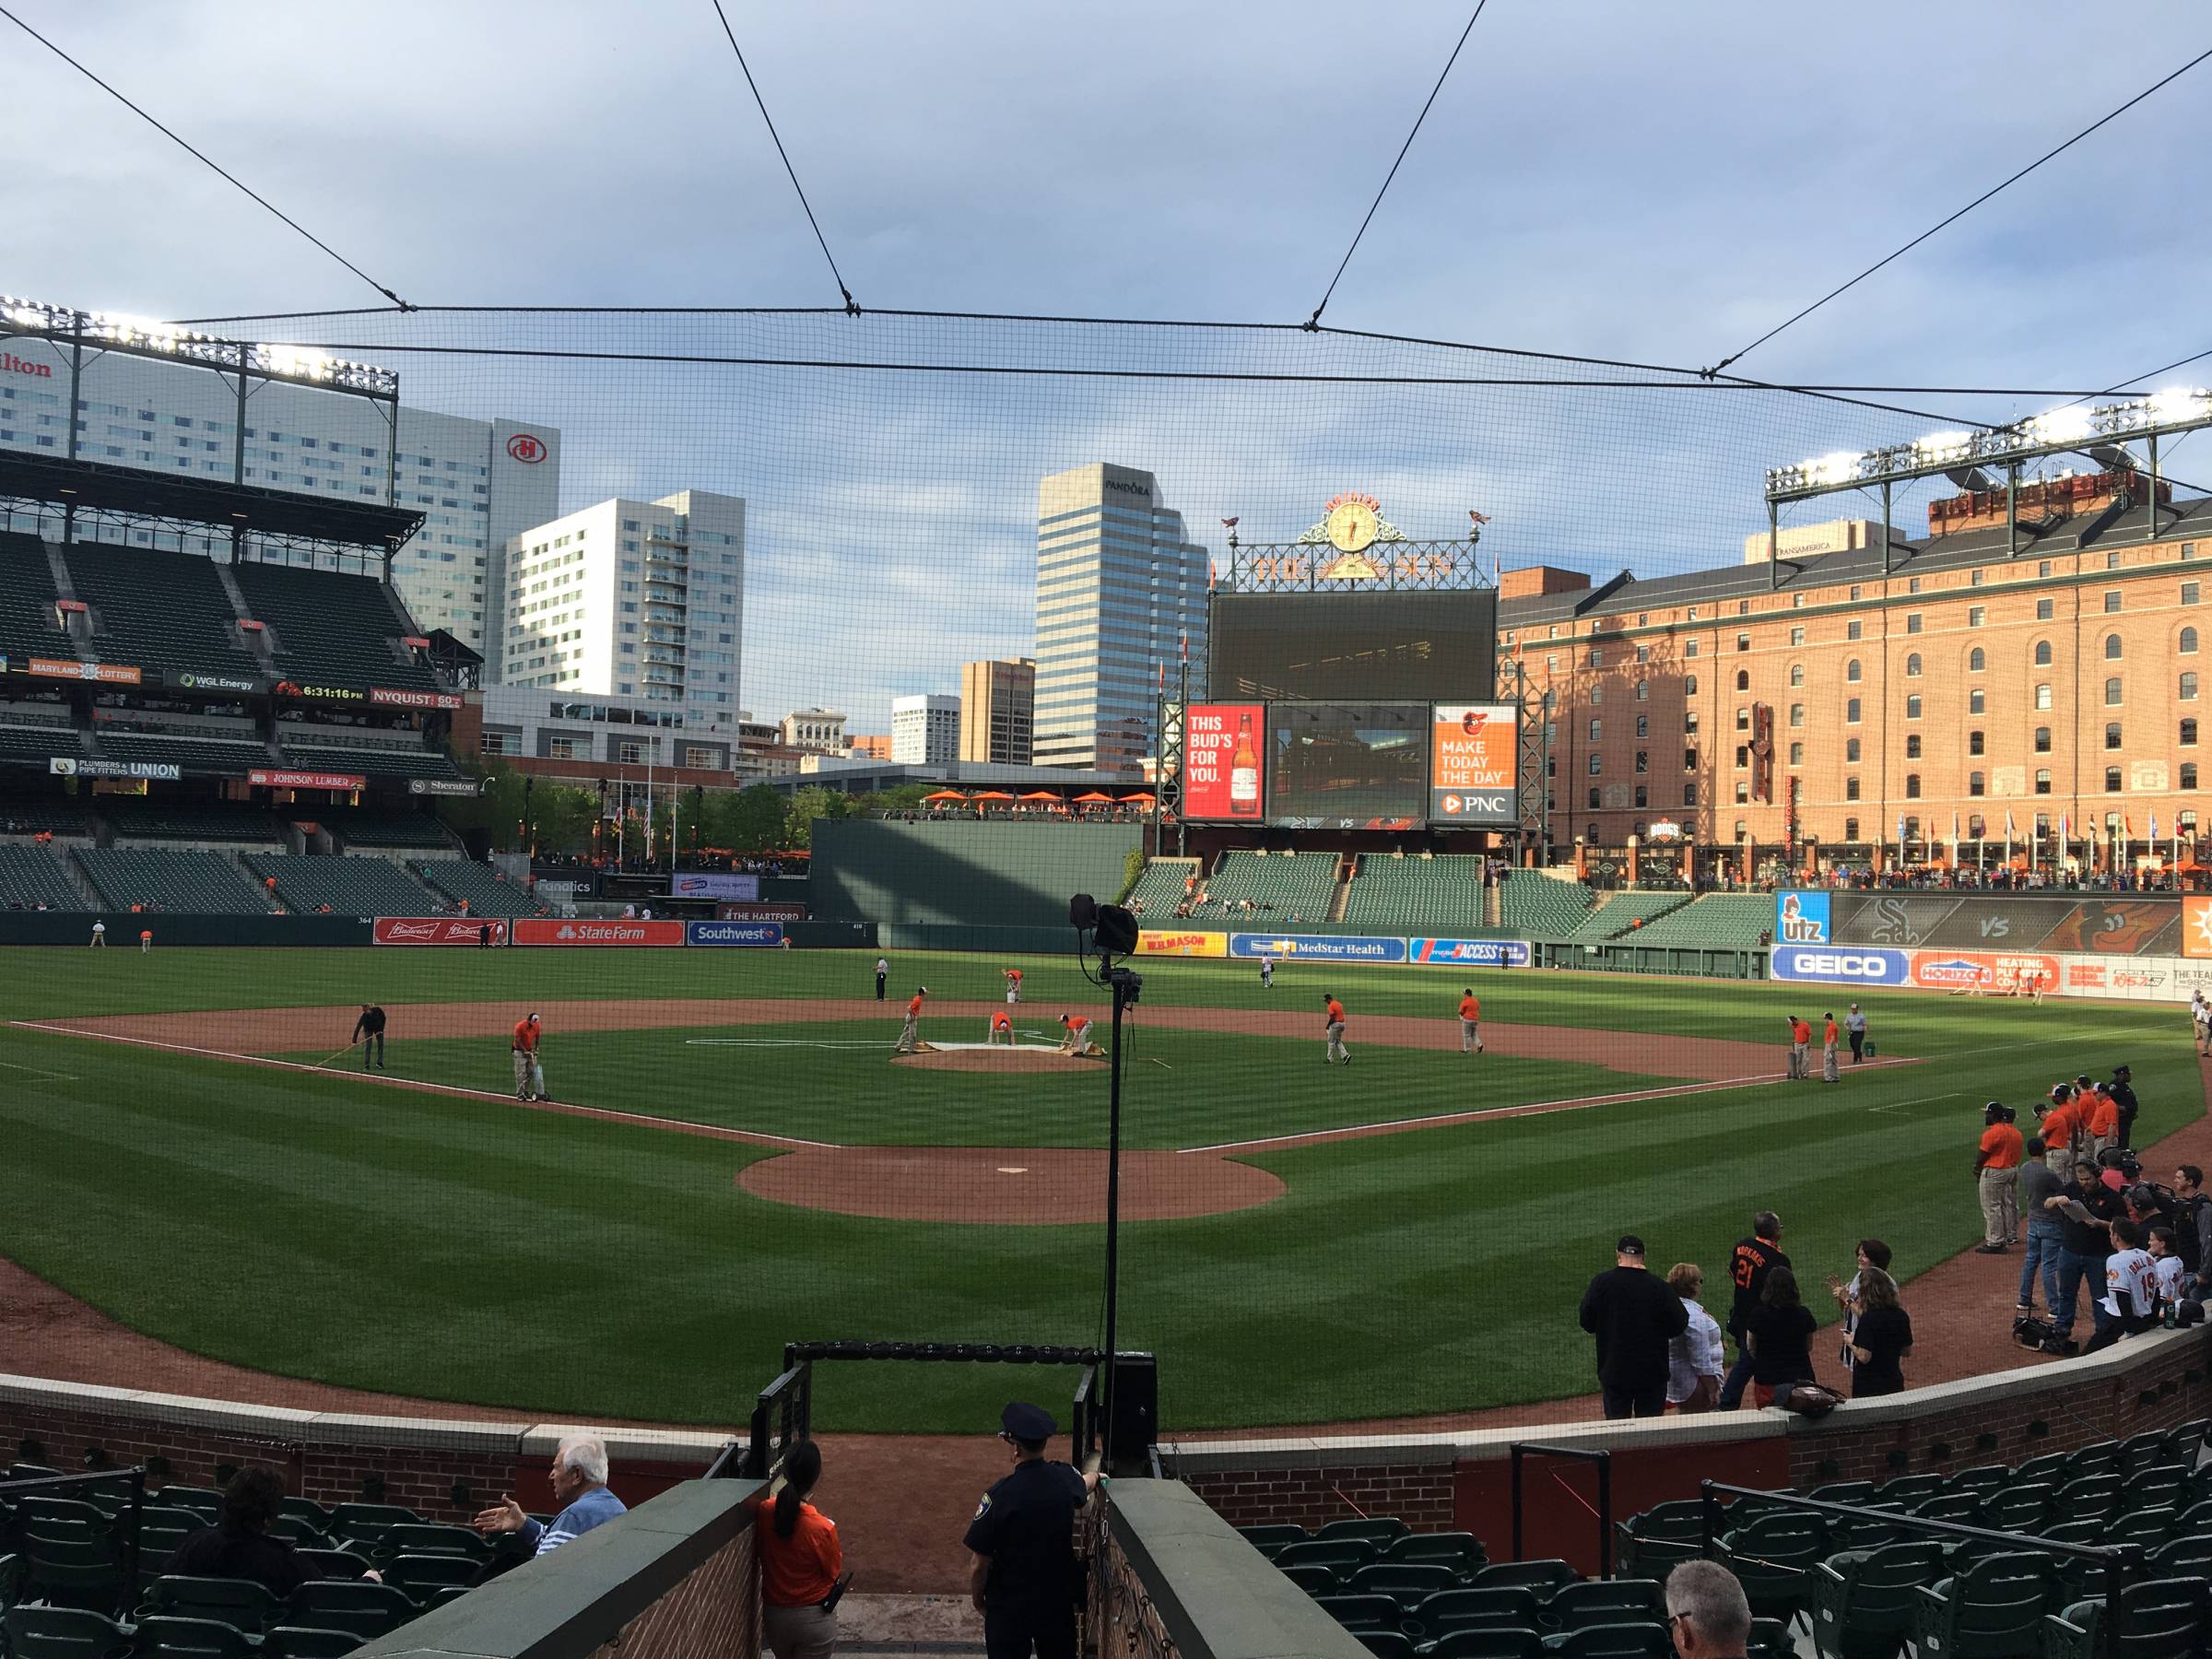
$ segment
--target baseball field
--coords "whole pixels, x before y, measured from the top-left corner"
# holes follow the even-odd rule
[[[0,1254],[133,1329],[200,1355],[289,1377],[539,1414],[722,1425],[740,1419],[789,1339],[849,1337],[1081,1344],[1100,1337],[1107,1066],[1051,1053],[1062,1013],[1106,1014],[1075,959],[895,955],[888,1002],[874,1001],[873,952],[0,949]],[[1981,1237],[1971,1166],[1987,1098],[2029,1109],[2057,1077],[2130,1062],[2144,1106],[2138,1145],[2202,1115],[2204,1093],[2184,1014],[2153,1007],[1862,994],[1880,1055],[1834,1086],[1783,1080],[1784,1015],[1844,1009],[1805,987],[1553,972],[1284,965],[1266,990],[1249,963],[1147,961],[1125,1070],[1121,1343],[1159,1352],[1170,1430],[1340,1422],[1541,1400],[1587,1392],[1592,1360],[1574,1305],[1624,1229],[1647,1238],[1655,1267],[1689,1258],[1717,1273],[1755,1207],[1777,1208],[1806,1277],[1849,1267],[1857,1237],[1886,1237],[1906,1278]],[[848,1366],[819,1394],[818,1427],[866,1431],[970,1428],[1006,1394],[994,1367]],[[981,1045],[1008,966],[1026,971],[1016,1049],[891,1056],[906,994],[926,982],[925,1040]],[[509,1031],[526,1012],[543,1015],[547,1107],[514,1100]],[[365,1076],[347,1039],[365,999],[389,1011],[387,1067]],[[1323,1064],[1323,993],[1347,1005],[1351,1065]],[[1484,1054],[1462,1055],[1456,1003],[1470,982],[1483,1001]]]

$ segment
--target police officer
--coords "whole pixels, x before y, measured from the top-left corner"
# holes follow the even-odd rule
[[[2133,1129],[2139,1109],[2139,1102],[2132,1085],[2132,1068],[2125,1064],[2112,1068],[2112,1080],[2105,1086],[2104,1092],[2112,1099],[2118,1110],[2118,1145],[2124,1148],[2133,1148]]]
[[[1033,1648],[1038,1659],[1074,1659],[1077,1649],[1076,1606],[1083,1581],[1075,1552],[1074,1520],[1099,1480],[1098,1459],[1092,1457],[1082,1470],[1044,1458],[1046,1443],[1057,1430],[1053,1416],[1031,1403],[1010,1403],[1004,1410],[999,1438],[1015,1449],[1014,1469],[983,1495],[963,1541],[971,1553],[971,1599],[984,1618],[986,1659],[1029,1659]]]

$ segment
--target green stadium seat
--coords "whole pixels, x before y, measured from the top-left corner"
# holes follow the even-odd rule
[[[332,913],[355,916],[440,915],[452,908],[389,860],[374,856],[321,856],[306,854],[252,853],[244,855],[244,864],[256,878],[275,877],[276,897],[295,914],[315,913],[326,906]]]
[[[2147,1550],[2145,1559],[2147,1569],[2162,1577],[2212,1577],[2212,1533],[2199,1532],[2169,1540]]]
[[[1616,1524],[1616,1551],[1620,1571],[1631,1577],[1662,1579],[1674,1565],[1702,1554],[1703,1504],[1699,1499],[1667,1500]]]
[[[297,1626],[280,1625],[269,1630],[259,1651],[262,1659],[341,1659],[362,1646],[367,1639],[345,1630]]]
[[[201,1516],[206,1524],[215,1524],[221,1512],[222,1494],[215,1488],[172,1485],[148,1490],[147,1501],[168,1507],[188,1510]]]
[[[1579,1582],[1581,1575],[1566,1561],[1555,1558],[1530,1560],[1492,1563],[1479,1570],[1471,1581],[1470,1589],[1515,1587],[1530,1589],[1541,1604],[1547,1601],[1560,1587]]]
[[[1983,1500],[1980,1492],[1947,1490],[1928,1495],[1915,1503],[1909,1512],[1915,1518],[1970,1525],[1982,1524]]]
[[[1334,1566],[1320,1564],[1296,1564],[1283,1566],[1278,1563],[1277,1569],[1287,1579],[1310,1596],[1317,1597],[1336,1593],[1342,1583]]]
[[[330,1522],[330,1512],[327,1507],[312,1500],[296,1496],[285,1496],[279,1501],[279,1514],[306,1521],[317,1533],[327,1534]]]
[[[427,811],[388,810],[363,807],[299,809],[296,815],[316,823],[334,833],[346,847],[425,851],[442,853],[453,851],[454,839],[434,815]]]
[[[55,1606],[12,1606],[0,1620],[9,1659],[129,1659],[135,1650],[131,1630],[97,1612]]]
[[[2045,1618],[2043,1632],[2044,1659],[2202,1659],[2212,1618],[2212,1585],[2201,1578],[2159,1579],[2129,1584],[2121,1590],[2118,1630],[2108,1646],[2102,1630],[2105,1604],[2102,1598],[2082,1600]]]
[[[1829,1529],[1821,1517],[1808,1512],[1771,1510],[1753,1514],[1744,1524],[1733,1528],[1716,1546],[1716,1559],[1735,1572],[1744,1588],[1755,1616],[1791,1620],[1805,1611],[1811,1594],[1811,1570],[1831,1550]]]
[[[1611,893],[1565,937],[1569,942],[1594,943],[1618,939],[1630,943],[1642,943],[1641,923],[1649,925],[1653,920],[1682,907],[1689,897],[1684,892],[1630,889]]]
[[[276,671],[289,678],[350,686],[426,690],[442,689],[434,674],[399,641],[418,632],[394,595],[375,578],[249,561],[230,568],[252,617],[272,631]]]
[[[1402,1613],[1410,1614],[1417,1606],[1432,1594],[1459,1587],[1459,1576],[1449,1567],[1441,1564],[1404,1563],[1376,1561],[1357,1570],[1347,1584],[1352,1594],[1386,1595],[1397,1604]]]
[[[1341,1582],[1347,1580],[1356,1570],[1374,1559],[1379,1552],[1371,1542],[1353,1539],[1324,1540],[1312,1539],[1285,1546],[1274,1558],[1274,1563],[1279,1570],[1288,1571],[1295,1567],[1318,1567],[1329,1571]]]
[[[1672,1650],[1669,1630],[1664,1621],[1630,1622],[1624,1621],[1584,1626],[1544,1639],[1544,1653],[1557,1659],[1668,1659]]]
[[[1312,1535],[1303,1527],[1291,1524],[1266,1524],[1240,1527],[1235,1530],[1265,1556],[1271,1559],[1287,1545],[1308,1541]]]
[[[1201,860],[1187,858],[1156,858],[1148,862],[1123,902],[1137,907],[1141,924],[1150,927],[1168,927],[1174,924],[1174,909],[1183,900],[1186,878],[1201,874]]]
[[[63,1606],[105,1611],[120,1607],[126,1593],[122,1559],[107,1529],[80,1522],[42,1523],[26,1520],[19,1511],[16,1523],[28,1586],[33,1596]]]
[[[1384,1549],[1382,1559],[1399,1564],[1432,1564],[1449,1566],[1463,1582],[1488,1561],[1482,1541],[1470,1533],[1451,1532],[1447,1533],[1415,1534],[1395,1540]]]
[[[1362,854],[1347,891],[1344,923],[1366,931],[1467,937],[1498,933],[1486,915],[1485,859],[1477,855],[1397,856]]]
[[[2053,1512],[2075,1521],[2105,1521],[2118,1514],[2124,1500],[2121,1479],[2115,1473],[2085,1477],[2069,1481],[2059,1488],[2053,1500]]]
[[[359,1545],[371,1550],[384,1532],[394,1525],[418,1523],[421,1518],[416,1512],[400,1506],[359,1502],[349,1502],[332,1506],[328,1536],[343,1544]]]
[[[1211,876],[1200,881],[1208,901],[1193,911],[1190,923],[1224,928],[1265,931],[1310,930],[1329,923],[1337,890],[1337,856],[1327,852],[1290,854],[1234,851],[1223,853]],[[1255,909],[1248,912],[1240,908],[1244,900],[1252,900]]]
[[[1359,1628],[1350,1631],[1376,1659],[1414,1659],[1417,1650],[1413,1640],[1403,1632],[1378,1629]]]
[[[76,654],[56,622],[55,606],[58,598],[45,546],[37,535],[0,530],[0,655],[24,659],[33,655],[68,657]]]
[[[2007,1554],[1980,1559],[1952,1577],[1915,1590],[1912,1641],[1920,1659],[2034,1659],[2040,1651],[2043,1616],[2051,1610],[2059,1584],[2053,1565],[2043,1556]]]
[[[1983,1494],[2002,1489],[2013,1482],[2010,1470],[2000,1465],[1962,1470],[1947,1477],[1943,1489],[1955,1492],[1971,1492]]]
[[[1783,1621],[1754,1618],[1747,1641],[1747,1659],[1793,1659],[1794,1648],[1790,1627]]]
[[[1400,1614],[1399,1605],[1385,1594],[1328,1594],[1314,1598],[1316,1605],[1347,1629],[1395,1630]]]
[[[2033,1482],[2010,1486],[1983,1497],[1981,1501],[1982,1523],[1994,1530],[2030,1534],[2040,1529],[2051,1513],[2055,1489],[2047,1484]]]
[[[166,1574],[157,1577],[142,1610],[148,1614],[173,1615],[188,1618],[218,1620],[257,1636],[273,1621],[283,1603],[264,1584],[251,1580]]]
[[[236,614],[214,561],[206,557],[102,543],[76,542],[65,549],[65,562],[76,597],[90,607],[96,633],[87,643],[90,654],[101,660],[175,672],[213,672],[256,678],[264,673],[258,659],[236,636]]]
[[[423,1522],[398,1524],[387,1528],[378,1543],[379,1554],[457,1556],[478,1563],[489,1559],[493,1547],[479,1535],[467,1527]]]
[[[2064,1452],[2041,1454],[2025,1461],[2012,1471],[2012,1484],[2040,1483],[2057,1487],[2085,1472],[2077,1467],[2072,1455]]]
[[[1423,1659],[1540,1659],[1545,1651],[1541,1634],[1534,1629],[1496,1626],[1478,1626],[1455,1629],[1421,1650]]]
[[[110,922],[114,945],[125,943],[121,934],[142,925],[159,930],[159,912],[185,914],[269,914],[270,905],[239,865],[222,854],[204,851],[78,848],[73,856],[112,913],[124,912]],[[137,924],[128,913],[131,904],[150,901],[159,908],[151,920]]]
[[[508,882],[489,866],[465,860],[416,861],[410,866],[416,875],[442,898],[456,904],[465,900],[470,914],[495,919],[511,919],[548,913],[525,888]]]
[[[266,845],[277,841],[276,820],[265,810],[241,803],[176,801],[112,797],[102,810],[115,837],[132,840],[185,840],[210,842],[234,842]]]
[[[1761,935],[1771,931],[1775,905],[1771,896],[1760,894],[1709,894],[1665,911],[1621,938],[1623,942],[1643,947],[1709,949],[1751,950],[1759,948]],[[1678,900],[1688,896],[1677,892],[1672,896]]]
[[[1502,1627],[1536,1631],[1541,1623],[1537,1592],[1525,1586],[1499,1586],[1486,1589],[1459,1588],[1437,1592],[1418,1604],[1407,1617],[1406,1625],[1427,1638],[1435,1639],[1463,1629]]]
[[[1374,1545],[1379,1551],[1399,1539],[1410,1535],[1411,1528],[1402,1520],[1392,1518],[1347,1518],[1325,1523],[1313,1534],[1316,1538],[1325,1540],[1347,1539],[1362,1539]]]
[[[52,849],[33,845],[0,844],[0,910],[36,910],[42,905],[51,912],[83,912],[89,908],[87,900],[69,879],[65,866]]]
[[[341,1580],[359,1579],[371,1569],[371,1560],[366,1553],[355,1550],[306,1548],[297,1550],[300,1559],[327,1579]]]
[[[1920,1477],[1904,1477],[1877,1488],[1869,1481],[1847,1481],[1830,1483],[1816,1488],[1806,1495],[1814,1500],[1842,1505],[1858,1505],[1876,1503],[1890,1506],[1888,1495],[1893,1487],[1899,1488],[1900,1501],[1909,1500],[1911,1492],[1940,1490],[1942,1477],[1932,1477],[1932,1483],[1923,1488],[1906,1487],[1900,1483],[1921,1480]]]
[[[1506,872],[1500,888],[1500,923],[1511,933],[1533,939],[1559,940],[1567,937],[1584,922],[1595,901],[1595,893],[1584,883],[1560,878],[1541,871],[1516,870]]]
[[[1660,1583],[1654,1580],[1624,1578],[1608,1581],[1584,1582],[1560,1586],[1542,1610],[1545,1622],[1560,1630],[1574,1630],[1595,1625],[1664,1620],[1665,1610]]]
[[[400,1588],[420,1606],[427,1606],[437,1592],[448,1588],[465,1589],[473,1586],[482,1575],[485,1563],[458,1556],[402,1554],[393,1558],[379,1569],[385,1583]]]
[[[182,1507],[149,1505],[141,1511],[138,1538],[138,1591],[145,1594],[164,1572],[169,1559],[185,1540],[209,1524],[198,1513]]]
[[[318,1580],[300,1584],[289,1594],[278,1618],[286,1624],[344,1630],[361,1640],[380,1636],[414,1618],[418,1611],[411,1596],[395,1586],[358,1578],[350,1580]]]
[[[135,1629],[138,1659],[253,1659],[259,1646],[241,1630],[218,1619],[180,1615],[152,1615],[138,1619]]]

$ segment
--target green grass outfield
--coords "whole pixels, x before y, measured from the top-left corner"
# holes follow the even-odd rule
[[[1100,1229],[931,1224],[845,1217],[756,1200],[734,1178],[773,1149],[441,1094],[0,1027],[0,1252],[140,1330],[200,1353],[286,1374],[548,1415],[735,1423],[796,1336],[1088,1343],[1099,1336]],[[1468,1408],[1587,1392],[1592,1364],[1574,1303],[1623,1228],[1644,1234],[1658,1266],[1686,1257],[1716,1270],[1757,1206],[1784,1214],[1790,1252],[1810,1274],[1847,1268],[1857,1236],[1885,1236],[1911,1275],[1980,1236],[1970,1165],[1986,1097],[2028,1107],[2059,1074],[2133,1062],[2149,1142],[2204,1109],[2186,1018],[2178,1009],[2053,1002],[2037,1008],[1905,993],[1863,995],[1882,1050],[1932,1063],[1850,1076],[1842,1087],[1759,1085],[1245,1153],[1288,1191],[1259,1209],[1124,1229],[1121,1340],[1161,1355],[1163,1418],[1171,1430],[1335,1420]],[[1638,1032],[1773,1041],[1785,1010],[1842,1009],[1806,988],[1493,970],[1474,976],[1488,1023],[1573,1026],[1591,1034],[1572,1063],[1390,1048],[1360,1039],[1366,1015],[1450,1016],[1468,970],[1286,966],[1266,993],[1249,964],[1147,962],[1126,1101],[1127,1144],[1164,1149],[1631,1089],[1654,1082]],[[536,950],[112,951],[0,949],[0,1011],[11,1019],[381,1002],[394,1010],[393,1072],[473,1089],[510,1087],[500,1040],[406,1041],[407,1004],[680,997],[844,998],[872,994],[871,953]],[[896,1005],[877,1018],[548,1034],[546,1064],[561,1100],[841,1144],[1098,1146],[1104,1138],[1104,1069],[996,1077],[889,1066]],[[1064,1399],[1073,1380],[977,1367],[848,1366],[819,1377],[819,1421],[845,1430],[972,1430],[1012,1393]],[[1005,965],[1028,971],[1027,1027],[1103,1002],[1070,959],[900,956],[893,991],[925,980],[935,1001],[995,998]],[[1178,1030],[1145,1020],[1172,1006],[1273,1010],[1267,1035]],[[1356,1066],[1320,1065],[1320,991],[1347,1002]],[[936,1020],[931,1036],[971,1041],[967,1021]]]

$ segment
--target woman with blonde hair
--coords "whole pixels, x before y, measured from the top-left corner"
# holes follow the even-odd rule
[[[1702,1271],[1696,1264],[1677,1263],[1666,1276],[1666,1284],[1683,1301],[1688,1323],[1684,1332],[1670,1339],[1667,1408],[1685,1414],[1712,1411],[1718,1397],[1724,1368],[1722,1335],[1718,1324],[1698,1301],[1703,1284]]]

